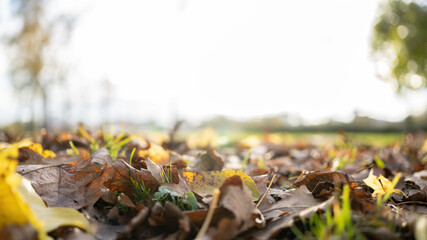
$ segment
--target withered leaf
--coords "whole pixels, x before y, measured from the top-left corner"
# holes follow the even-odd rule
[[[129,207],[134,208],[135,208],[135,205],[130,198],[126,195],[122,193],[121,193],[118,198],[121,203]]]
[[[297,189],[291,193],[285,195],[283,199],[270,206],[266,208],[260,208],[261,211],[267,219],[272,218],[278,217],[284,213],[292,213],[297,212],[303,209],[318,205],[323,201],[315,199],[311,193],[304,184]]]
[[[333,185],[342,185],[347,183],[353,182],[352,178],[346,174],[343,173],[338,171],[330,172],[332,171],[328,171],[324,172],[312,172],[305,175],[304,175],[302,179],[293,184],[297,187],[304,185],[306,185],[307,189],[311,192],[313,191],[318,183],[325,182],[331,183]]]
[[[107,168],[108,180],[105,182],[105,186],[109,188],[112,192],[117,191],[125,194],[131,198],[135,199],[137,197],[134,185],[132,184],[132,180],[144,188],[152,193],[157,191],[158,187],[158,183],[149,170],[143,169],[137,170],[122,160],[120,159],[113,164],[112,168]]]
[[[0,239],[9,240],[24,240],[22,239],[30,240],[34,240],[38,239],[37,235],[37,231],[31,224],[27,223],[27,224],[21,226],[17,225],[7,225],[3,226],[0,230]]]
[[[150,212],[149,208],[144,208],[133,218],[131,220],[126,226],[125,230],[117,236],[117,239],[139,239],[143,238],[137,235],[137,234],[142,232],[144,231],[140,231],[145,227],[143,224],[149,216],[149,212]]]
[[[262,219],[261,214],[258,209],[255,208],[255,205],[252,200],[251,192],[238,175],[234,175],[234,176],[227,178],[220,188],[221,193],[220,198],[219,206],[232,214],[221,214],[223,218],[217,217],[221,210],[216,211],[217,216],[216,229],[211,229],[210,232],[214,239],[231,239],[238,234],[248,229],[256,224],[255,219]]]
[[[196,162],[194,166],[194,170],[201,171],[221,171],[224,166],[223,160],[222,159],[218,154],[218,153],[211,149],[210,149],[202,155],[201,156]]]
[[[101,148],[97,150],[91,155],[91,159],[92,163],[98,164],[98,166],[104,166],[106,163],[106,167],[112,167],[113,161],[107,149],[105,148]]]
[[[156,163],[152,161],[151,160],[151,159],[147,157],[146,161],[145,159],[144,161],[146,165],[148,171],[152,172],[151,173],[158,182],[163,182],[162,176],[163,172],[162,168]]]
[[[282,217],[272,221],[268,222],[266,227],[254,233],[250,238],[257,239],[270,239],[274,238],[274,236],[278,235],[281,231],[290,227],[293,225],[296,219],[305,218],[307,219],[311,214],[316,212],[320,210],[325,210],[335,201],[335,197],[331,197],[331,198],[315,206],[310,207],[302,210]]]
[[[178,174],[179,180],[179,182],[177,183],[163,183],[160,185],[165,186],[166,186],[173,191],[179,194],[190,193],[191,191],[191,190],[186,183],[186,181],[179,175]]]
[[[83,159],[69,164],[47,165],[22,165],[17,167],[17,172],[26,178],[32,181],[32,184],[35,190],[46,203],[50,207],[68,207],[76,209],[92,205],[98,200],[101,195],[101,189],[106,179],[104,172],[104,169],[97,166],[88,159]]]
[[[31,149],[26,147],[21,147],[23,148],[19,148],[19,152],[18,161],[22,163],[33,164],[42,164],[44,159],[43,156]]]
[[[202,196],[205,196],[213,193],[214,189],[220,187],[224,182],[228,178],[236,175],[242,178],[243,183],[247,186],[252,194],[252,200],[256,201],[260,196],[259,190],[253,180],[249,176],[242,172],[234,170],[230,170],[203,172],[197,172],[193,171],[183,170],[182,173],[183,178],[186,180],[188,185],[192,191]]]

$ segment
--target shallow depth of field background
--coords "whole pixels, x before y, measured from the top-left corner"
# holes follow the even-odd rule
[[[400,71],[407,75],[398,76],[392,69],[398,65],[396,58],[406,60],[392,50],[402,50],[401,41],[409,39],[424,40],[427,30],[419,27],[411,20],[425,21],[426,7],[422,1],[382,1],[378,0],[316,1],[194,1],[188,0],[164,1],[51,1],[43,0],[21,1],[0,0],[0,126],[20,128],[28,130],[44,127],[52,130],[73,127],[78,121],[95,128],[106,124],[116,124],[132,129],[160,130],[171,127],[177,120],[185,120],[184,128],[200,128],[211,127],[221,130],[268,131],[334,131],[339,130],[396,132],[426,128],[427,116],[426,65],[420,65],[426,58],[425,52],[417,51],[416,60],[407,59]],[[388,15],[392,40],[387,51],[374,51],[375,26],[383,14]],[[389,7],[393,4],[418,5],[420,16],[414,14],[411,7],[401,8],[406,18],[397,16]]]

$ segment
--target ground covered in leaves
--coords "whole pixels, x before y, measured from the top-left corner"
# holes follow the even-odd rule
[[[203,132],[190,139],[179,139],[173,130],[169,137],[161,142],[155,142],[140,134],[118,133],[103,131],[90,132],[80,125],[75,132],[48,132],[44,130],[32,139],[24,139],[0,131],[0,239],[243,239],[426,239],[427,219],[427,142],[425,133],[405,134],[402,138],[381,146],[351,141],[345,133],[340,133],[338,141],[313,144],[307,141],[286,141],[278,135],[251,136],[223,147],[214,148]]]

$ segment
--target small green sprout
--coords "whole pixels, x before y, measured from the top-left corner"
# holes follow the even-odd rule
[[[129,161],[129,165],[132,165],[132,161],[136,148],[134,148],[131,153]]]
[[[375,164],[380,168],[383,169],[385,167],[385,163],[376,155],[375,154],[374,160]]]
[[[172,190],[165,186],[160,186],[158,192],[154,193],[152,199],[153,201],[162,203],[163,206],[167,200],[171,202],[177,206],[182,210],[186,211],[187,210],[196,210],[198,209],[197,200],[192,192],[181,194],[178,193]]]
[[[358,231],[356,226],[354,225],[351,217],[350,194],[350,189],[348,185],[344,185],[343,190],[341,203],[336,201],[332,206],[332,211],[330,208],[326,210],[324,216],[322,216],[317,213],[313,213],[308,220],[308,228],[305,218],[301,219],[303,224],[304,232],[303,232],[295,226],[291,226],[290,229],[296,237],[298,239],[311,239],[313,235],[317,239],[324,240],[332,238],[343,239],[364,239],[364,236]]]
[[[393,179],[389,188],[387,188],[384,195],[378,195],[377,198],[377,212],[379,213],[384,205],[388,200],[390,196],[393,192],[399,191],[400,190],[395,190],[394,188],[397,184],[402,174],[400,173],[398,173]],[[400,192],[404,194],[401,190]]]
[[[75,146],[73,142],[71,141],[69,141],[69,146],[70,144],[71,149],[67,149],[67,153],[70,155],[78,155],[80,154],[78,150]]]
[[[251,153],[253,148],[252,148],[250,149],[249,149],[242,163],[242,167],[238,170],[240,171],[244,171],[243,170],[246,166],[248,163],[250,156]]]

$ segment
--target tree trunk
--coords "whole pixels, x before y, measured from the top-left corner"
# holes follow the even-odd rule
[[[45,129],[50,130],[49,122],[48,105],[48,97],[46,91],[47,90],[42,90],[42,94],[41,92],[42,98],[42,111],[43,117],[42,121],[43,125],[42,127],[47,128]]]
[[[32,134],[35,131],[36,127],[35,113],[34,106],[35,108],[34,103],[35,102],[31,102],[30,105],[30,116],[29,129],[31,132]]]

